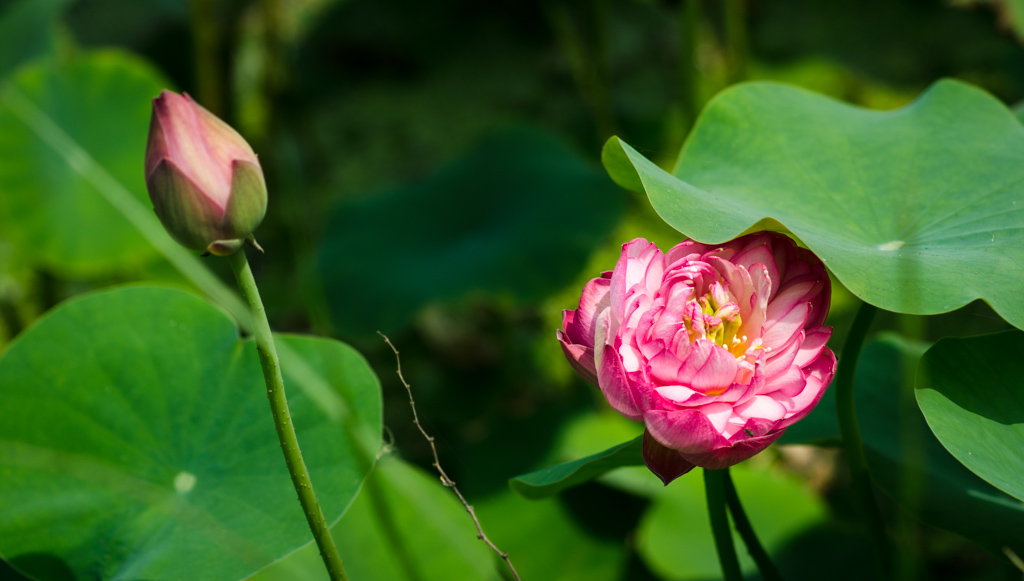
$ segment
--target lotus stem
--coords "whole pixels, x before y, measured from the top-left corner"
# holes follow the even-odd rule
[[[728,475],[727,470],[719,470],[703,469],[708,511],[724,581],[744,581],[736,554],[726,507],[726,489],[725,482]]]
[[[729,77],[730,83],[742,82],[746,78],[748,54],[747,11],[746,0],[725,0],[724,6],[725,14],[725,32],[728,55]]]
[[[881,579],[890,579],[890,563],[887,539],[883,521],[875,499],[860,430],[855,410],[854,378],[860,351],[877,310],[875,306],[863,302],[858,312],[848,335],[839,360],[835,383],[837,416],[847,462],[856,496],[860,505],[871,542],[873,555]]]
[[[757,565],[764,581],[782,581],[782,577],[768,553],[761,544],[744,510],[728,469],[722,469],[724,481],[726,501],[734,523],[751,556]]]
[[[684,0],[680,8],[679,22],[680,30],[680,61],[679,65],[681,106],[686,119],[686,134],[695,124],[700,111],[699,103],[698,76],[696,65],[696,58],[700,20],[700,9],[699,0]]]
[[[251,309],[253,333],[267,388],[267,392],[276,428],[290,475],[312,533],[332,581],[348,581],[348,577],[313,488],[309,473],[302,457],[287,401],[280,362],[264,307],[243,247],[228,258],[242,294]]]

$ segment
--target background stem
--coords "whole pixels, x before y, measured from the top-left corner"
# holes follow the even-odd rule
[[[191,24],[193,39],[194,62],[196,74],[195,82],[199,101],[205,108],[221,118],[225,116],[224,98],[221,81],[223,77],[220,67],[220,34],[214,0],[191,0]]]
[[[764,581],[782,581],[782,577],[766,550],[762,546],[743,508],[727,467],[726,469],[722,470],[725,496],[733,521],[751,556],[756,563]]]
[[[682,112],[685,118],[685,127],[684,136],[688,134],[695,123],[700,111],[698,83],[698,73],[696,65],[696,57],[699,29],[700,9],[699,0],[683,0],[679,10],[680,50],[679,55],[680,101]]]
[[[708,511],[719,559],[723,573],[724,581],[742,581],[743,578],[736,554],[726,509],[725,481],[728,473],[724,470],[710,470],[705,468],[703,470]]]
[[[729,84],[741,82],[746,78],[748,53],[747,19],[746,0],[725,0],[724,6],[725,12],[725,32],[728,56],[729,76]]]
[[[263,304],[243,248],[228,257],[231,266],[243,296],[251,310],[254,339],[257,347],[268,391],[268,397],[287,466],[307,520],[328,571],[332,580],[348,580],[340,556],[332,538],[318,501],[307,469],[302,456],[290,414],[279,360]]]
[[[880,579],[889,579],[890,561],[884,525],[875,499],[860,430],[855,410],[854,378],[860,351],[877,309],[864,301],[858,311],[843,348],[839,362],[835,380],[837,416],[846,458],[854,489],[867,526],[875,563],[879,570]]]

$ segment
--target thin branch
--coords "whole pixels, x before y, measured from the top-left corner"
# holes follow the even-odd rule
[[[398,377],[408,393],[410,405],[413,415],[413,422],[417,428],[430,445],[434,460],[432,464],[439,474],[442,484],[453,491],[471,517],[477,529],[477,538],[482,541],[493,551],[503,559],[516,581],[522,581],[510,560],[507,552],[501,551],[486,535],[472,505],[469,504],[457,487],[455,482],[447,475],[441,465],[435,443],[435,439],[426,432],[419,419],[410,384],[405,379],[402,370],[399,352],[387,336],[378,331],[378,333],[392,350],[396,359],[396,372]]]

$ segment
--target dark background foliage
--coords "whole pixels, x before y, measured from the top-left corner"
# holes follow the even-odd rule
[[[578,445],[579,422],[610,417],[599,393],[570,372],[553,337],[564,308],[574,308],[583,282],[613,265],[620,243],[641,235],[667,248],[681,237],[658,219],[643,198],[615,187],[599,165],[600,144],[616,134],[662,165],[671,165],[701,104],[735,80],[775,78],[869,107],[892,108],[905,104],[936,78],[947,76],[975,82],[1010,105],[1024,97],[1024,52],[1001,2],[964,6],[933,0],[751,0],[738,28],[730,28],[725,2],[650,0],[445,1],[383,0],[40,0],[35,4],[48,36],[0,29],[0,79],[31,58],[69,58],[94,48],[118,47],[146,58],[165,74],[174,89],[186,91],[241,130],[259,154],[271,189],[268,217],[256,234],[267,254],[255,258],[254,269],[275,330],[330,335],[351,343],[367,356],[383,382],[387,434],[403,458],[430,469],[429,449],[412,425],[406,394],[394,375],[394,357],[375,331],[386,332],[400,349],[425,425],[437,437],[443,464],[471,500],[493,505],[481,514],[517,556],[531,552],[531,542],[504,521],[528,517],[510,508],[509,477],[604,447]],[[829,518],[791,537],[777,555],[791,579],[863,579],[865,555],[841,465],[832,453],[812,450],[804,464],[785,452],[771,452],[771,462],[808,483],[827,503]],[[567,491],[554,500],[576,536],[565,541],[581,555],[614,554],[603,579],[671,579],[644,555],[637,532],[651,499],[603,481]],[[20,248],[0,235],[0,347],[61,299],[131,279],[181,282],[162,262],[85,278],[43,266],[25,266]],[[1003,579],[1002,560],[959,537],[926,527],[887,503],[887,516],[908,554],[904,579]],[[881,316],[875,330],[895,329],[920,340],[1000,329],[1006,325],[982,303],[931,319]],[[838,350],[857,300],[837,287],[831,321]],[[0,17],[25,7],[27,1],[0,0]],[[586,578],[578,567],[536,578]],[[228,281],[226,265],[208,258],[204,263]],[[684,17],[691,6],[699,7],[696,24]]]

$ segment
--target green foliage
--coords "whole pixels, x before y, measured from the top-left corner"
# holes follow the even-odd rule
[[[681,580],[699,580],[716,578],[720,571],[705,500],[704,485],[699,469],[676,480],[659,495],[642,521],[637,538],[639,552],[652,569],[664,579]],[[802,531],[822,522],[827,514],[823,502],[798,479],[745,463],[731,469],[734,482],[745,509],[763,545],[770,551],[775,551]],[[746,552],[739,550],[741,566],[748,574],[757,570]],[[734,530],[734,544],[742,548],[742,541]]]
[[[76,275],[89,275],[136,266],[154,258],[154,249],[99,188],[91,174],[97,165],[140,205],[150,208],[142,169],[152,99],[168,84],[158,72],[138,58],[122,52],[98,52],[64,63],[52,58],[21,69],[0,92],[0,219],[4,235],[51,269]],[[69,141],[74,149],[59,147]]]
[[[338,329],[347,334],[369,334],[377,330],[391,332],[401,329],[421,306],[432,301],[450,301],[478,292],[506,295],[525,301],[536,301],[572,280],[591,249],[607,235],[624,209],[624,195],[607,177],[550,136],[532,131],[518,130],[494,134],[462,158],[423,183],[342,204],[337,208],[318,260],[319,276],[324,280]]]
[[[1024,130],[1006,107],[978,88],[953,81],[939,82],[912,104],[892,112],[867,111],[795,88],[767,83],[744,84],[723,92],[709,104],[683,150],[674,175],[662,170],[615,137],[606,144],[602,159],[615,180],[625,187],[647,193],[654,207],[667,222],[685,234],[705,243],[723,242],[751,230],[788,229],[819,256],[847,289],[864,300],[889,311],[917,314],[946,313],[981,297],[1012,324],[1024,328],[1024,297],[1014,289],[1024,275],[1024,213],[1024,163]]]
[[[905,109],[879,114],[771,83],[740,85],[715,98],[688,144],[675,177],[648,164],[636,152],[668,168],[700,104],[724,87],[731,67],[721,33],[720,2],[416,3],[411,0],[267,2],[159,0],[0,0],[0,347],[14,339],[0,372],[0,555],[39,578],[240,578],[280,557],[259,579],[322,579],[324,572],[284,473],[251,344],[212,306],[178,292],[135,289],[72,297],[125,280],[190,281],[246,326],[246,311],[223,282],[224,264],[181,250],[162,231],[145,196],[141,164],[151,97],[168,84],[183,88],[243,130],[261,156],[270,192],[270,210],[257,235],[268,252],[253,264],[275,329],[336,331],[354,337],[391,329],[429,429],[441,447],[442,462],[475,506],[486,530],[528,579],[642,579],[716,576],[698,477],[687,476],[666,488],[641,465],[633,438],[643,426],[591,408],[601,395],[573,379],[552,337],[560,308],[573,307],[583,281],[614,264],[621,242],[639,235],[669,246],[680,238],[645,205],[634,204],[562,142],[590,154],[614,130],[630,143],[605,156],[617,179],[649,193],[677,229],[722,240],[755,225],[788,229],[817,252],[858,295],[890,309],[936,314],[980,296],[1020,326],[1020,241],[1019,194],[1021,142],[1002,105],[970,86],[945,81]],[[901,554],[923,559],[917,578],[990,579],[1007,546],[1024,555],[1022,507],[1016,476],[1020,438],[1008,346],[980,354],[943,341],[926,358],[918,395],[939,440],[929,431],[908,387],[923,346],[888,338],[867,346],[858,369],[857,404],[873,480],[900,505],[892,532],[916,518],[921,542],[900,544]],[[300,433],[329,520],[343,516],[333,529],[353,578],[494,579],[503,568],[476,538],[470,519],[432,474],[388,456],[352,500],[362,470],[354,441],[377,436],[380,394],[362,358],[336,342],[281,335],[278,344]],[[935,2],[772,0],[750,11],[748,79],[787,82],[872,109],[894,109],[941,75],[969,81],[1011,103],[1024,98],[1024,52],[1012,35],[994,26],[995,7],[1015,8],[1016,0],[970,11]],[[787,579],[873,579],[831,451],[813,450],[830,487],[813,494],[792,479],[794,453],[769,452],[735,469],[741,497]],[[432,460],[408,416],[406,394],[394,381],[392,354],[371,334],[366,353],[388,380],[387,422],[403,460],[427,467]],[[788,429],[781,442],[837,445],[834,401],[829,392],[812,415]],[[929,341],[1002,325],[978,305],[928,320],[920,336]],[[831,347],[841,346],[854,298],[836,284]],[[687,63],[676,49],[688,24],[697,51]],[[66,319],[104,297],[103,317]],[[680,25],[681,7],[700,5],[699,21]],[[238,557],[238,537],[257,547],[259,558]],[[481,137],[509,123],[534,129],[499,133],[472,147]],[[363,436],[343,430],[352,418],[367,420]],[[351,382],[366,400],[354,405],[341,387]],[[498,490],[513,474],[550,466],[512,481],[516,491]],[[130,292],[158,294],[143,310]],[[21,578],[0,562],[0,579]],[[876,328],[893,328],[893,318],[882,314]]]
[[[870,469],[877,484],[914,517],[932,526],[962,535],[997,553],[1006,545],[1024,551],[1024,504],[1004,494],[970,472],[954,457],[956,448],[935,438],[921,411],[929,408],[923,402],[919,410],[905,380],[917,366],[925,347],[889,334],[866,346],[862,351],[856,375],[856,407]],[[778,443],[839,443],[839,430],[836,418],[834,392],[830,389],[809,416],[789,429]],[[960,429],[953,438],[965,443],[977,442],[975,433]],[[1013,449],[1004,438],[992,445],[1005,452]],[[923,366],[934,365],[942,355],[930,355]],[[955,343],[968,340],[947,340]],[[943,445],[954,451],[953,456]]]
[[[907,511],[925,523],[960,534],[997,553],[1005,545],[1024,552],[1024,504],[1006,496],[964,468],[932,434],[903,383],[906,370],[915,368],[924,348],[891,335],[864,347],[856,374],[856,403],[870,468],[878,484]],[[602,476],[619,467],[642,466],[638,438],[582,459],[560,464],[511,479],[511,488],[527,498],[545,497]],[[834,391],[830,388],[809,416],[792,427],[779,439],[779,444],[811,443],[831,445],[839,443],[839,430],[836,418]],[[981,474],[997,473],[1005,480],[1014,473],[1012,456],[1017,448],[1006,445],[1019,435],[990,435],[989,452],[979,452],[973,465],[983,466]],[[674,502],[693,504],[685,510],[703,510],[703,492],[691,488],[704,486],[699,477],[678,480],[690,493],[676,495]],[[958,423],[938,433],[978,450],[977,430],[967,430]],[[609,474],[606,480],[646,494],[657,494],[658,486],[654,488]],[[943,359],[950,368],[964,365],[963,356],[951,357],[943,352],[932,361]],[[754,507],[772,505],[756,498],[751,498],[740,488],[741,498]],[[1005,334],[991,336],[1007,348],[1015,348]],[[701,526],[710,544],[710,526],[706,521]],[[948,374],[949,382],[957,382],[957,374]],[[973,376],[973,370],[966,369],[959,375]],[[942,344],[974,340],[946,340]],[[983,350],[993,345],[980,345],[975,348]],[[1017,430],[1010,421],[1006,430]],[[1012,387],[1012,380],[1001,383]],[[716,559],[707,562],[717,567]],[[993,359],[1001,355],[995,349]]]
[[[970,472],[947,451],[929,429],[913,398],[911,377],[923,352],[923,346],[890,336],[869,345],[862,352],[856,380],[856,404],[870,469],[875,480],[883,490],[913,516],[932,526],[962,535],[998,554],[1007,546],[1019,552],[1024,550],[1024,504],[1005,495]]]
[[[1021,479],[1024,468],[1024,392],[1021,388],[1020,373],[1015,362],[1024,347],[1024,335],[1017,330],[998,334],[960,339],[952,338],[940,340],[925,355],[921,363],[916,392],[918,402],[931,429],[946,448],[969,469],[999,489],[1021,501],[1013,504],[1024,515],[1024,486]],[[1024,539],[1020,539],[1019,549],[1024,554]],[[1018,530],[1024,530],[1024,526],[1018,525]]]
[[[542,579],[554,581],[573,581],[579,579],[598,581],[612,581],[621,578],[626,554],[625,546],[618,539],[601,537],[587,530],[564,504],[555,499],[532,501],[524,499],[507,490],[502,494],[490,497],[474,504],[478,515],[484,525],[489,537],[504,551],[508,551],[522,579]],[[601,521],[601,514],[593,514]],[[591,511],[594,507],[588,506],[586,510]]]
[[[0,78],[4,77],[18,65],[39,56],[52,53],[56,45],[53,22],[59,12],[69,4],[71,0],[19,0],[8,5],[0,5]]]
[[[362,491],[342,518],[331,530],[351,579],[384,579],[396,581],[416,581],[448,578],[469,581],[491,581],[499,579],[492,553],[476,536],[476,530],[465,509],[450,492],[441,485],[437,478],[391,455],[382,457],[368,478]],[[328,578],[316,546],[310,544],[251,578],[251,581],[314,581]]]
[[[16,568],[38,579],[89,578],[161,578],[218,579],[246,577],[310,541],[310,535],[281,457],[254,343],[240,340],[235,325],[218,308],[186,292],[158,287],[129,287],[88,295],[63,304],[18,338],[0,360],[0,462],[5,472],[0,494],[0,553]],[[278,338],[291,355],[282,362],[296,428],[328,521],[336,521],[356,495],[378,449],[381,417],[379,383],[360,355],[347,346],[330,340],[284,335]],[[324,395],[309,375],[330,386],[349,414],[346,425],[335,421],[317,403]]]
[[[536,499],[552,496],[565,489],[584,483],[622,466],[633,466],[643,464],[642,454],[642,436],[594,455],[577,460],[549,467],[510,479],[510,487],[524,497],[530,499]]]

